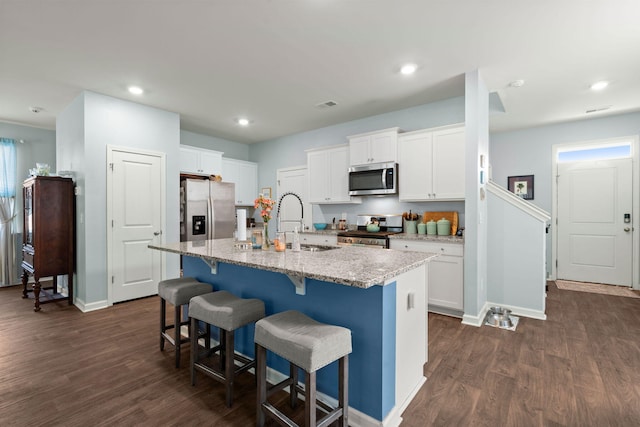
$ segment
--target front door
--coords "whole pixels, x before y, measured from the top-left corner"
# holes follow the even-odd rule
[[[620,159],[558,163],[558,256],[557,279],[630,286],[632,282],[632,158]],[[625,216],[629,215],[629,222],[625,222]]]
[[[161,242],[163,210],[162,204],[164,188],[162,155],[143,153],[117,149],[112,149],[110,153],[109,166],[110,215],[111,221],[108,225],[110,233],[109,268],[112,303],[124,301],[156,294],[157,286],[162,274],[162,257],[160,251],[148,249],[147,244]]]

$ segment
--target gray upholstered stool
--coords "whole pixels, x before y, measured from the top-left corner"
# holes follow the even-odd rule
[[[255,332],[258,389],[257,398],[257,426],[264,426],[266,414],[275,419],[282,425],[297,425],[266,401],[267,397],[277,390],[290,386],[290,406],[297,406],[297,393],[305,394],[305,426],[328,425],[336,420],[340,420],[340,426],[348,427],[348,355],[352,352],[351,331],[347,328],[319,323],[299,312],[290,310],[264,318],[256,323]],[[339,359],[338,376],[338,408],[332,408],[322,402],[316,400],[316,371]],[[290,377],[267,390],[266,374],[266,350],[272,351],[290,362]],[[298,384],[298,367],[305,371],[305,391]],[[316,412],[317,406],[327,414],[316,423]]]
[[[182,305],[188,304],[191,298],[195,296],[207,293],[211,293],[213,289],[211,285],[200,282],[194,278],[186,277],[160,281],[158,285],[158,294],[160,298],[160,350],[163,351],[165,340],[169,341],[175,348],[175,366],[179,369],[180,362],[181,344],[189,342],[189,338],[183,338],[181,336],[180,330],[182,325],[187,325],[189,328],[189,321],[181,321],[182,311]],[[166,302],[171,303],[175,308],[174,322],[172,326],[166,324]],[[170,336],[167,331],[174,328],[174,337]],[[192,331],[189,329],[189,337],[192,335]],[[194,334],[198,335],[197,328]]]
[[[191,383],[195,386],[195,372],[199,371],[225,384],[226,388],[226,405],[231,408],[233,400],[233,386],[235,376],[255,366],[255,361],[240,355],[236,355],[234,350],[235,330],[263,318],[265,314],[264,302],[258,299],[245,299],[239,298],[226,291],[219,291],[192,298],[189,305],[189,315],[191,319],[191,328],[195,329],[199,321],[219,328],[220,334],[219,345],[209,350],[209,343],[205,344],[207,358],[219,350],[220,356],[220,372],[212,367],[200,362],[200,352],[198,346],[198,338],[192,334],[191,345]],[[238,360],[244,364],[236,370],[234,360]]]

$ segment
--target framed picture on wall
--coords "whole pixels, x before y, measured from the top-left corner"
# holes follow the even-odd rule
[[[272,196],[272,191],[271,187],[263,187],[261,190],[261,195],[262,193],[265,198],[271,198]]]
[[[512,192],[518,196],[526,200],[534,200],[534,175],[527,175],[523,176],[508,176],[508,190]]]

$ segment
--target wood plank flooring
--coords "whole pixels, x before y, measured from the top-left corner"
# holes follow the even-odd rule
[[[547,299],[547,321],[522,318],[515,332],[487,327],[478,328],[462,325],[458,319],[433,314],[429,316],[429,362],[425,366],[427,381],[403,415],[403,426],[640,426],[640,299],[559,290],[551,283]],[[0,426],[100,426],[159,425],[243,427],[255,425],[255,388],[252,374],[244,374],[238,380],[233,408],[224,406],[224,385],[199,375],[196,386],[189,385],[188,348],[184,348],[182,368],[174,369],[172,350],[158,351],[158,297],[152,297],[116,305],[110,308],[84,314],[62,302],[44,305],[41,313],[34,313],[32,301],[21,299],[20,287],[0,288]],[[300,420],[302,410],[291,411],[281,404],[282,409]],[[287,396],[281,392],[274,399],[283,403]]]

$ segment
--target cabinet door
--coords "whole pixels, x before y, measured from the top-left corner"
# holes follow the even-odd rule
[[[429,263],[429,270],[428,301],[430,305],[450,308],[458,310],[463,310],[463,258],[442,255]]]
[[[437,253],[441,255],[429,262],[428,291],[428,304],[458,310],[463,310],[464,303],[463,298],[463,290],[464,284],[463,277],[464,273],[463,244],[447,243],[429,241],[392,239],[390,243],[390,249]]]
[[[191,147],[181,146],[179,150],[179,155],[180,171],[186,173],[204,174],[209,175],[221,174],[222,168],[222,152],[195,148]]]
[[[399,199],[402,201],[409,201],[428,200],[433,192],[432,189],[432,132],[424,132],[403,136],[402,134],[398,139],[398,159]]]
[[[346,146],[343,148],[334,149],[329,152],[329,166],[330,184],[329,197],[332,203],[341,201],[346,202],[350,201],[348,185],[349,152]]]
[[[433,190],[434,198],[440,200],[462,200],[465,196],[465,174],[464,159],[465,138],[464,128],[446,130],[433,132]]]
[[[397,132],[381,132],[383,133],[371,135],[370,146],[370,154],[371,162],[377,163],[384,162],[397,162]]]
[[[243,161],[232,159],[222,159],[222,177],[225,182],[233,182],[235,185],[235,204],[245,206],[252,205],[255,199],[258,195],[257,188],[257,163]]]
[[[309,199],[311,203],[327,203],[329,196],[330,177],[329,174],[329,155],[328,151],[321,150],[323,151],[315,151],[307,153],[307,160],[309,187]]]
[[[217,175],[222,173],[222,153],[214,151],[206,150],[199,150],[200,164],[200,173],[208,175]]]
[[[349,139],[349,165],[359,165],[366,164],[371,162],[370,149],[370,145],[371,137],[367,135],[368,136],[364,136],[352,138]]]
[[[199,169],[199,160],[198,151],[196,150],[184,147],[180,147],[179,154],[180,171],[187,173],[201,173]]]

